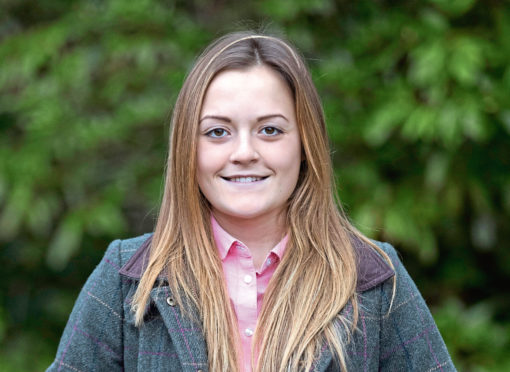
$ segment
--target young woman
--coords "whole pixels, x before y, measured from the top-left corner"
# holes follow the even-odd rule
[[[82,290],[71,315],[50,371],[341,371],[451,371],[455,369],[427,306],[390,245],[368,240],[349,223],[336,202],[324,115],[319,98],[302,58],[290,44],[278,38],[251,33],[233,33],[214,41],[197,60],[183,86],[174,109],[164,196],[154,234],[112,243]]]

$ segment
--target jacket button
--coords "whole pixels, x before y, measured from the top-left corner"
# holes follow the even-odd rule
[[[166,301],[168,305],[174,307],[176,304],[175,299],[171,296],[170,296],[166,298]]]

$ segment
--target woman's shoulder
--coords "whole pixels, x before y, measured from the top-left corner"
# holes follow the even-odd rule
[[[150,245],[153,233],[147,233],[136,237],[121,240],[117,240],[111,243],[105,256],[108,256],[110,250],[115,250],[109,254],[116,254],[118,258],[118,273],[132,279],[140,279],[148,263],[150,252]]]
[[[408,281],[412,281],[412,280],[404,265],[400,255],[398,251],[389,243],[385,242],[373,241],[373,243],[385,253],[390,260],[395,277],[398,281],[404,281],[404,283],[399,283],[408,286]]]
[[[410,288],[415,286],[404,265],[397,250],[390,243],[373,240],[369,240],[373,243],[373,245],[363,242],[363,244],[355,244],[356,253],[358,257],[358,283],[357,287],[358,293],[372,289],[380,285],[389,284],[387,287],[393,292],[393,282],[396,281],[396,294],[400,294],[402,288]]]
[[[145,234],[130,238],[124,239],[119,239],[113,242],[110,246],[114,243],[118,243],[116,248],[120,263],[121,266],[124,266],[131,259],[136,256],[138,251],[142,249],[147,248],[148,253],[148,246],[152,237],[153,233],[145,233]]]
[[[388,255],[392,262],[394,264],[397,259],[398,261],[398,254],[397,250],[393,247],[393,245],[387,242],[383,242],[375,240],[371,240],[374,244]]]
[[[89,277],[88,282],[101,279],[108,279],[110,283],[114,282],[116,277],[123,273],[123,269],[135,256],[139,255],[140,250],[150,241],[152,234],[148,233],[136,237],[125,239],[117,239],[112,241],[108,246],[101,260],[93,271]]]
[[[113,240],[108,246],[104,254],[102,259],[98,264],[90,276],[88,280],[96,280],[99,278],[107,278],[112,280],[121,275],[127,276],[131,278],[139,279],[139,275],[134,275],[140,271],[139,263],[145,263],[148,261],[150,244],[152,233],[147,233],[142,235],[131,238]],[[138,265],[133,265],[134,261]]]

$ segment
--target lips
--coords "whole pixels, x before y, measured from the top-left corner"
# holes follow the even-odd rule
[[[260,181],[266,179],[268,176],[263,177],[259,176],[235,176],[233,177],[221,177],[224,179],[231,182],[242,183],[251,183]]]

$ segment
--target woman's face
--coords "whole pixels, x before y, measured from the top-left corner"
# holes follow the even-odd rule
[[[211,205],[214,214],[221,219],[252,219],[265,218],[276,219],[283,210],[297,183],[301,160],[301,144],[298,130],[292,93],[280,75],[266,66],[256,66],[248,69],[224,71],[215,77],[206,91],[200,116],[199,135],[197,154],[198,161],[197,176],[200,189]]]

